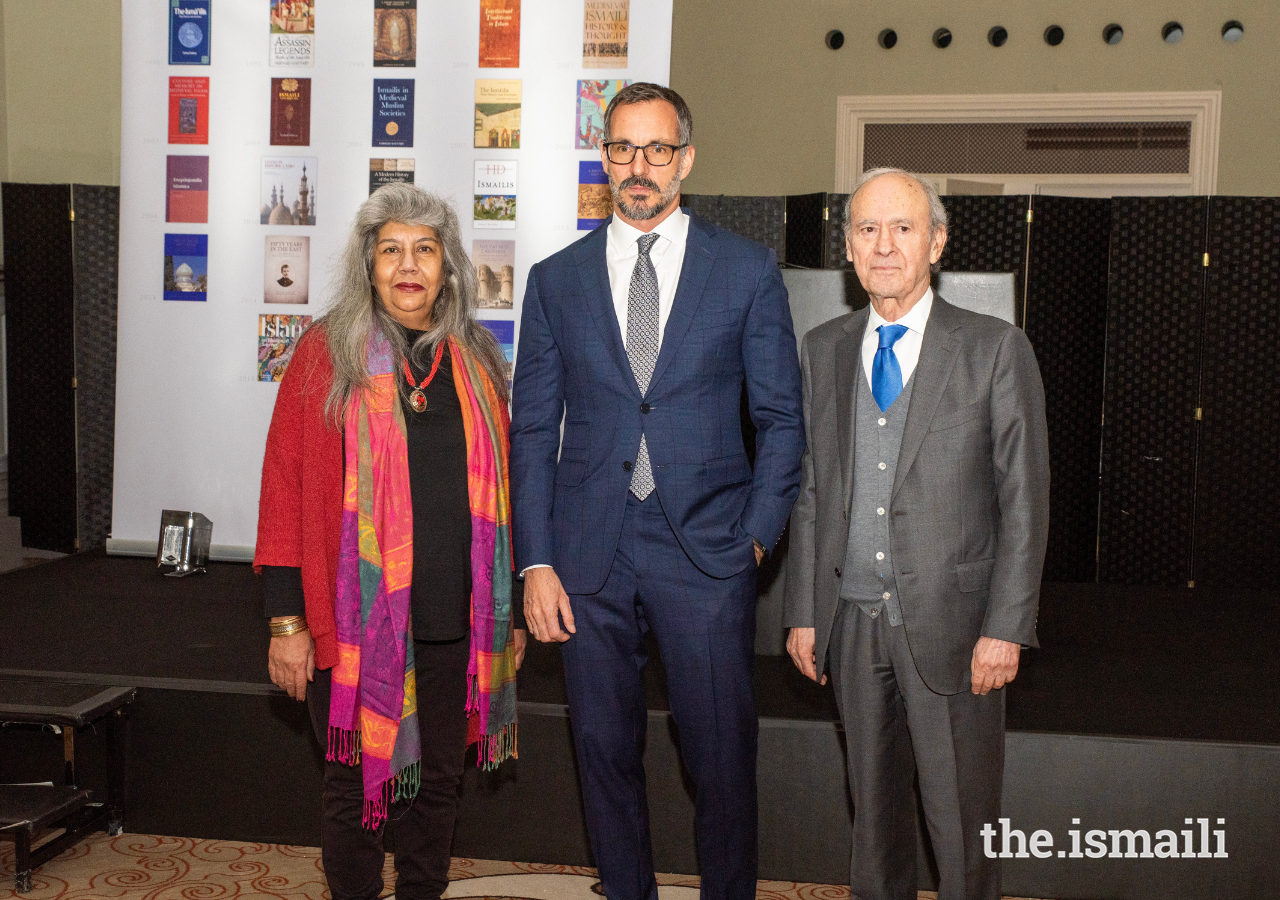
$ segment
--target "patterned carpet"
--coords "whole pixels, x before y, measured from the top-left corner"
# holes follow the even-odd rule
[[[34,871],[32,892],[19,895],[13,888],[14,856],[9,844],[0,855],[0,897],[29,900],[267,900],[329,900],[317,848],[125,834],[114,838],[99,833]],[[444,897],[474,900],[600,900],[596,870],[582,867],[454,859],[450,874],[452,883]],[[846,886],[760,881],[756,900],[847,900],[851,894]],[[659,874],[660,900],[698,900],[697,877]],[[383,897],[393,896],[394,870],[388,856],[384,874],[388,886]],[[937,896],[921,891],[920,900]]]

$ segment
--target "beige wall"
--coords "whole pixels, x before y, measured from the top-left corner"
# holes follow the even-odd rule
[[[121,61],[121,0],[3,0],[3,86],[0,101],[3,105],[0,128],[0,160],[5,180],[34,183],[119,184],[120,163]]]
[[[675,0],[671,81],[694,108],[699,157],[686,187],[692,192],[768,195],[833,189],[836,97],[842,94],[1054,92],[1152,90],[1223,90],[1223,111],[1218,189],[1221,194],[1280,195],[1280,5],[1267,0],[1056,0],[1014,5],[1000,0],[895,0]],[[115,184],[119,181],[120,57],[120,0],[1,0],[0,178],[17,181]],[[1246,39],[1232,46],[1219,39],[1220,25],[1229,17],[1245,22]],[[1159,40],[1160,25],[1175,17],[1188,32],[1182,43],[1169,47]],[[1117,48],[1104,45],[1099,33],[1112,19],[1125,26],[1126,38]],[[985,43],[986,30],[995,23],[1010,29],[1010,42],[998,51]],[[1067,29],[1067,40],[1055,49],[1044,44],[1039,35],[1052,22]],[[930,34],[940,25],[952,29],[956,41],[944,52],[931,47]],[[892,52],[878,48],[875,37],[883,27],[895,27],[901,40]],[[831,27],[843,29],[847,43],[839,52],[826,49],[822,38]]]
[[[671,83],[689,102],[695,117],[696,166],[687,183],[688,192],[760,195],[829,191],[834,188],[836,99],[839,95],[1221,90],[1223,95],[1218,194],[1280,195],[1280,3],[1268,0],[1058,0],[1014,4],[1000,0],[895,0],[675,0]],[[1178,45],[1164,45],[1160,27],[1171,18],[1182,22],[1187,34]],[[1243,41],[1230,45],[1220,38],[1221,24],[1238,18],[1246,28]],[[1115,47],[1100,39],[1103,27],[1114,20],[1125,27],[1125,39]],[[998,24],[1008,28],[1010,41],[1000,50],[986,44],[987,29]],[[1040,37],[1050,23],[1066,29],[1066,41],[1052,49]],[[937,50],[930,39],[937,27],[949,27],[955,37],[950,49]],[[900,43],[891,51],[882,50],[875,41],[882,28],[896,29]],[[827,50],[822,39],[833,27],[843,30],[847,41],[840,51]]]
[[[8,106],[7,101],[6,80],[4,76],[5,44],[5,33],[3,7],[0,5],[0,182],[8,181],[7,126],[7,116]]]

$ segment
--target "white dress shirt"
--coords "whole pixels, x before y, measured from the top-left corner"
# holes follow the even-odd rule
[[[650,249],[650,257],[654,265],[659,289],[659,348],[673,304],[684,260],[690,218],[678,207],[650,232],[660,236]],[[645,233],[625,222],[615,215],[607,228],[606,259],[613,303],[624,344],[626,340],[630,284],[639,253],[638,240]]]
[[[900,365],[903,387],[910,381],[919,360],[924,333],[931,310],[934,294],[929,287],[923,296],[907,314],[893,323],[889,323],[871,307],[862,344],[862,359],[868,386],[872,386],[873,360],[879,346],[878,327],[885,324],[901,324],[909,329],[898,340],[892,348]]]

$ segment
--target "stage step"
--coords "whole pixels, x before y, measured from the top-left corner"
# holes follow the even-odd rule
[[[5,516],[0,516],[0,573],[18,568],[22,563],[22,550],[20,521],[19,517]]]

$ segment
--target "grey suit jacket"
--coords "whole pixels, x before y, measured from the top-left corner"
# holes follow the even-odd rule
[[[935,296],[923,341],[889,508],[892,553],[907,639],[920,676],[933,691],[950,695],[970,688],[972,649],[981,635],[1037,647],[1035,628],[1048,526],[1049,466],[1043,388],[1033,350],[1022,331],[999,319],[962,310]],[[822,673],[835,615],[848,537],[857,378],[864,377],[860,350],[869,311],[863,309],[816,327],[804,337],[801,355],[807,440],[800,494],[791,516],[784,626],[815,628],[817,669]]]

